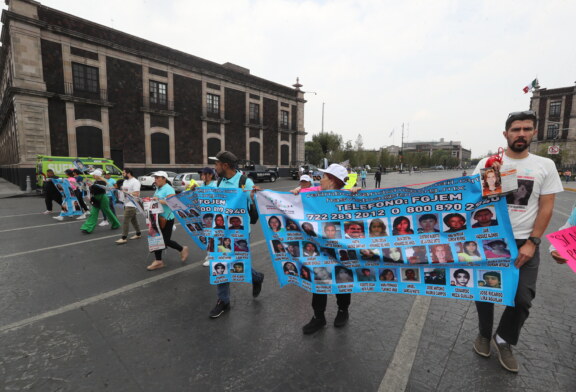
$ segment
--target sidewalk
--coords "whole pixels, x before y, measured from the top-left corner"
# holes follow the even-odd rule
[[[34,191],[30,193],[26,193],[26,192],[21,190],[20,187],[8,181],[1,177],[0,178],[0,199],[5,198],[19,196],[37,195],[38,194]]]

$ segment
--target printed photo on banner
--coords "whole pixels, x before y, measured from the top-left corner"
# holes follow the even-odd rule
[[[473,274],[473,270],[464,268],[450,268],[451,281],[450,282],[451,286],[466,287],[470,288],[474,286],[472,278]]]
[[[234,251],[237,252],[249,252],[249,250],[248,241],[245,239],[235,239],[234,242]]]
[[[332,273],[333,267],[314,267],[313,269],[314,279],[314,283],[319,284],[331,284],[332,282]]]
[[[477,270],[477,283],[479,287],[482,287],[494,289],[502,289],[502,276],[500,271],[496,270]]]
[[[399,216],[393,219],[392,227],[393,225],[392,235],[398,236],[401,235],[409,235],[414,234],[413,226],[412,221],[412,216]]]
[[[466,217],[464,213],[445,213],[443,216],[444,232],[449,233],[459,232],[467,229],[466,222]]]
[[[274,252],[274,253],[278,255],[279,254],[284,255],[288,252],[287,251],[284,245],[280,240],[276,239],[275,239],[271,241],[271,245]]]
[[[231,230],[244,230],[243,220],[241,216],[230,216],[228,220],[228,229]]]
[[[348,268],[341,266],[335,266],[336,283],[340,284],[345,283],[350,283],[354,282],[354,279],[352,270]]]
[[[226,229],[225,224],[225,219],[223,214],[216,214],[214,217],[214,224],[213,228],[216,229]]]
[[[418,228],[417,230],[418,234],[429,233],[439,233],[440,231],[439,221],[437,213],[426,213],[421,215],[417,215],[418,224]]]
[[[334,248],[322,247],[321,246],[320,251],[321,255],[327,256],[329,259],[333,260],[337,260],[336,251]]]
[[[404,282],[416,283],[420,283],[420,270],[417,268],[401,268],[401,281]]]
[[[483,245],[484,253],[487,259],[496,259],[509,258],[511,257],[511,253],[505,240],[506,239],[496,239],[492,240],[482,240]]]
[[[446,285],[446,273],[447,269],[443,268],[424,268],[424,283],[431,285]]]
[[[372,268],[357,268],[356,271],[357,278],[358,282],[372,282],[376,281],[376,270]]]
[[[314,243],[309,241],[305,241],[304,243],[303,241],[303,255],[304,257],[308,257],[319,256],[318,248],[317,247]]]
[[[312,274],[310,268],[306,266],[301,266],[300,275],[301,278],[309,282],[311,282],[312,277],[311,279]]]
[[[326,239],[340,239],[342,238],[342,234],[340,222],[326,222],[322,224],[322,237]]]
[[[363,221],[345,221],[344,224],[344,231],[345,235],[344,238],[349,239],[358,239],[365,238],[365,227]]]
[[[289,218],[286,218],[286,231],[291,232],[300,232],[300,227],[299,229],[298,223],[293,220]]]
[[[231,272],[235,274],[243,274],[244,272],[244,263],[242,262],[234,262],[232,266]]]
[[[395,268],[384,268],[379,270],[379,280],[382,281],[393,282],[397,282],[398,280],[397,275],[398,277],[398,270]]]
[[[302,230],[303,233],[311,237],[317,237],[317,225],[319,225],[315,222],[303,222],[301,226]]]
[[[472,218],[472,228],[481,228],[486,227],[497,226],[498,223],[495,211],[494,206],[488,205],[489,206],[484,206],[476,210],[471,214]]]
[[[213,226],[214,214],[210,213],[206,213],[202,215],[201,216],[203,228],[207,228],[206,229],[214,227]]]
[[[463,242],[459,242],[455,243],[458,259],[459,262],[477,262],[482,261],[482,257],[479,249],[477,241],[465,241]]]
[[[293,241],[289,242],[286,242],[286,244],[285,248],[290,255],[295,258],[301,257],[300,256],[300,242],[298,241]]]
[[[285,234],[286,231],[283,218],[275,215],[271,215],[273,216],[267,217],[267,222],[268,226],[273,233],[279,235]]]
[[[404,259],[403,257],[401,248],[397,247],[392,247],[390,248],[383,248],[383,261],[387,263],[404,263]]]
[[[219,261],[219,262],[214,263],[212,267],[212,275],[215,276],[219,275],[223,275],[227,273],[227,264],[228,263]]]
[[[515,192],[509,193],[506,197],[507,202],[509,205],[520,206],[525,206],[527,205],[533,191],[534,181],[530,179],[518,179],[518,187]]]
[[[369,237],[384,237],[388,236],[387,225],[387,220],[384,218],[377,218],[369,221],[368,232]]]
[[[487,168],[480,169],[480,172],[482,184],[482,196],[489,196],[502,194],[502,182],[500,173],[499,168],[491,167]]]
[[[379,261],[380,259],[380,253],[379,249],[363,249],[359,250],[361,260],[370,261]]]
[[[217,251],[221,253],[227,253],[232,252],[232,242],[231,238],[219,238],[219,244],[217,248]]]
[[[429,246],[430,256],[431,254],[432,263],[438,264],[438,263],[442,264],[447,263],[454,263],[454,258],[451,249],[450,245],[446,244],[437,244]]]
[[[426,248],[425,246],[412,246],[410,247],[406,247],[405,250],[406,256],[409,264],[427,264],[428,260]]]
[[[298,276],[298,270],[296,264],[293,263],[293,262],[287,261],[289,262],[285,262],[282,264],[284,273],[286,275]]]

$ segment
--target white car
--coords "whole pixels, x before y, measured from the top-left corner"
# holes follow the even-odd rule
[[[173,187],[177,193],[183,192],[189,184],[192,179],[195,180],[198,186],[203,186],[203,182],[200,178],[199,172],[187,172],[185,173],[180,173],[174,178]]]
[[[140,181],[142,187],[146,188],[150,188],[154,189],[155,188],[154,177],[151,175],[155,172],[151,172],[144,176],[142,176],[138,177],[139,183]],[[173,184],[174,179],[177,175],[177,173],[169,171],[167,171],[168,177],[168,181]]]

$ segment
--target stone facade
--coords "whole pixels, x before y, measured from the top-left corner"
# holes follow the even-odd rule
[[[2,45],[0,49],[0,175],[23,186],[26,175],[33,174],[36,155],[76,156],[81,152],[101,153],[104,157],[114,159],[118,164],[133,167],[137,173],[159,169],[188,170],[209,164],[208,157],[223,149],[233,151],[240,159],[252,159],[258,163],[287,169],[291,161],[304,159],[304,95],[298,84],[291,88],[251,75],[248,69],[230,63],[218,64],[162,46],[44,6],[34,0],[8,0],[8,9],[2,12]],[[249,119],[250,103],[259,105],[258,119]],[[207,103],[208,95],[217,100],[217,108]]]
[[[576,86],[550,89],[541,88],[534,90],[531,100],[530,108],[537,113],[539,119],[537,132],[532,141],[530,147],[531,152],[545,155],[550,146],[557,146],[561,149],[558,155],[547,155],[555,160],[559,170],[566,168],[576,169]]]

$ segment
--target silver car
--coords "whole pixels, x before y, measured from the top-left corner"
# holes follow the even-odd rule
[[[195,180],[198,186],[203,186],[203,182],[200,178],[199,173],[195,172],[188,172],[184,173],[179,173],[174,179],[173,183],[173,187],[177,193],[184,191],[189,184],[191,180]]]
[[[142,187],[145,188],[150,188],[155,189],[154,177],[151,175],[155,172],[151,172],[144,176],[142,176],[138,177],[139,183],[140,181]],[[168,181],[173,184],[175,178],[178,174],[174,172],[168,171],[165,173],[168,174]]]

